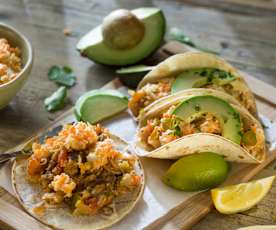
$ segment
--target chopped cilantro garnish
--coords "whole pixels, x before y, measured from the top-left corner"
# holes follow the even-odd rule
[[[201,109],[199,105],[196,105],[195,107],[195,111],[197,111],[197,112],[201,110],[199,109]]]
[[[170,31],[169,35],[172,40],[174,40],[178,41],[187,45],[198,49],[204,52],[212,53],[218,55],[219,55],[219,52],[204,48],[199,46],[193,42],[191,38],[184,34],[184,33],[181,29],[177,28],[172,28]]]
[[[59,85],[62,85],[68,87],[72,87],[76,82],[76,77],[71,68],[67,66],[62,67],[62,68],[57,66],[53,66],[49,69],[48,74],[48,78],[53,81]]]
[[[179,137],[182,136],[182,132],[179,125],[176,125],[175,127],[174,134]]]
[[[66,97],[67,95],[67,91],[66,87],[62,86],[50,96],[46,98],[44,102],[45,106],[46,109],[51,112],[61,109],[65,106]]]

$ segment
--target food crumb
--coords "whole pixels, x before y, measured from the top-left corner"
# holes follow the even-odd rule
[[[63,30],[63,34],[66,36],[68,36],[72,35],[72,30],[68,28],[64,28]]]
[[[223,49],[227,49],[229,46],[230,45],[226,42],[222,41],[221,43],[220,41],[220,44]]]
[[[43,216],[45,212],[45,207],[44,203],[39,204],[38,206],[34,207],[32,211],[35,212],[33,213],[39,216]]]

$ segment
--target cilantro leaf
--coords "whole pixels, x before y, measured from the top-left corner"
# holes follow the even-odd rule
[[[184,34],[184,33],[181,29],[177,28],[172,28],[169,33],[169,37],[173,40],[174,40],[178,41],[187,45],[195,48],[204,52],[206,52],[214,54],[219,55],[219,52],[204,48],[197,45],[193,42],[191,38]]]
[[[171,29],[169,34],[171,39],[174,40],[175,40],[188,45],[192,47],[195,47],[195,43],[192,41],[190,37],[186,36],[183,32],[183,31],[178,28],[173,28]]]
[[[67,90],[66,87],[62,86],[50,96],[45,99],[44,102],[45,107],[47,110],[48,111],[52,112],[63,108],[65,105],[66,98],[67,94]]]
[[[71,68],[67,66],[65,66],[61,68],[57,66],[53,66],[49,69],[48,74],[48,76],[49,80],[53,81],[59,85],[62,85],[68,87],[72,87],[76,82],[76,77]]]
[[[54,80],[54,79],[58,78],[58,76],[60,73],[60,68],[57,66],[53,66],[49,69],[48,74],[50,80]]]
[[[182,135],[182,132],[180,126],[178,125],[176,126],[175,127],[174,134],[179,137],[183,136]]]

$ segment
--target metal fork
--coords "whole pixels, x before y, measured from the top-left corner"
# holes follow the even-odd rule
[[[21,150],[12,152],[9,152],[0,154],[0,165],[8,161],[13,158],[26,157],[30,155],[31,155],[31,151],[24,151],[24,149]],[[62,125],[58,125],[60,126],[55,127],[52,129],[48,130],[44,133],[42,134],[37,138],[38,142],[42,143],[47,137],[51,137],[57,135],[60,130],[62,129]],[[28,145],[30,144],[29,142]]]
[[[8,161],[13,158],[24,157],[28,156],[32,153],[31,152],[27,152],[29,153],[22,151],[14,151],[16,152],[4,153],[0,154],[0,164],[2,164]]]

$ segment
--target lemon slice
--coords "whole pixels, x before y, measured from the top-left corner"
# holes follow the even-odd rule
[[[275,178],[275,176],[265,178],[247,183],[243,183],[231,186],[227,186],[223,188],[218,188],[211,190],[211,195],[215,206],[218,211],[224,214],[231,214],[241,212],[247,210],[251,208],[263,199],[270,189]]]
[[[239,228],[236,230],[261,230],[259,229],[264,230],[276,230],[276,225],[257,225],[255,226],[251,226]]]

